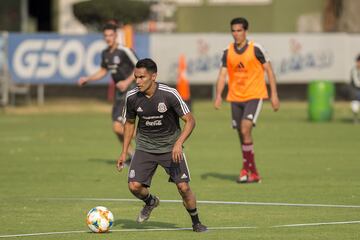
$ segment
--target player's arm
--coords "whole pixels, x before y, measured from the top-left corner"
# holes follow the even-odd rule
[[[182,160],[182,151],[183,145],[186,140],[191,134],[193,130],[195,127],[195,119],[190,111],[188,113],[180,117],[184,122],[185,123],[181,133],[179,137],[175,143],[173,149],[172,153],[172,157],[175,162],[178,162]]]
[[[226,82],[227,72],[227,68],[225,67],[221,67],[219,72],[216,84],[216,94],[215,98],[214,107],[217,109],[219,109],[222,103],[222,95]]]
[[[270,87],[271,94],[270,97],[272,98],[270,98],[273,110],[276,111],[278,111],[280,106],[280,102],[278,97],[276,81],[275,75],[270,62],[267,62],[263,64],[264,70],[266,72],[268,79]]]
[[[135,79],[134,75],[134,71],[132,71],[132,72],[125,80],[121,81],[119,81],[116,85],[116,86],[119,90],[123,92],[127,90],[129,86],[130,86]]]
[[[214,104],[215,109],[219,109],[222,103],[222,95],[226,82],[226,78],[228,73],[227,68],[227,57],[228,51],[226,48],[223,53],[221,67],[217,78],[216,87],[216,92]]]
[[[107,69],[102,67],[99,70],[92,75],[88,76],[84,76],[79,78],[78,83],[79,86],[83,86],[84,85],[90,81],[96,81],[102,79],[107,73]]]
[[[116,86],[119,90],[123,92],[127,90],[128,88],[132,83],[135,79],[134,75],[134,71],[132,71],[132,72],[125,80],[117,82]],[[133,67],[134,69],[138,59],[138,58],[133,50],[129,48],[125,47],[121,47],[121,51],[122,49],[125,53],[128,59],[127,60]]]
[[[267,76],[269,82],[270,88],[271,93],[270,98],[273,110],[278,111],[280,104],[277,91],[277,88],[275,75],[273,69],[271,65],[269,56],[261,45],[257,43],[255,43],[254,53],[259,62],[263,65],[264,70]]]
[[[126,159],[128,151],[135,129],[135,119],[127,119],[124,125],[124,138],[122,151],[120,156],[118,159],[117,164],[117,168],[120,172],[124,166],[124,163]]]

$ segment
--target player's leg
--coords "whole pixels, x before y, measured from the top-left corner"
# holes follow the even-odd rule
[[[352,102],[351,100],[351,109],[353,113],[353,120],[354,124],[357,124],[358,122],[358,117],[360,106],[360,101],[353,100]]]
[[[112,116],[113,124],[112,128],[120,143],[122,144],[124,139],[124,130],[123,119],[122,115],[124,104],[124,100],[116,100],[114,103],[112,110]],[[125,163],[125,165],[129,165],[134,152],[132,145],[130,145],[128,151],[128,156],[129,156]]]
[[[353,113],[353,121],[355,124],[359,122],[359,118],[360,102],[360,89],[354,89],[354,97],[351,103],[351,109]]]
[[[207,231],[207,227],[200,222],[199,216],[196,205],[196,200],[195,195],[192,191],[188,182],[180,182],[176,184],[178,191],[180,194],[183,200],[183,204],[189,214],[191,218],[192,222],[193,231],[198,232],[203,232]]]
[[[189,171],[185,155],[183,153],[183,159],[179,163],[175,163],[172,159],[172,153],[167,153],[161,155],[159,159],[159,163],[165,170],[169,175],[169,181],[175,183],[180,194],[183,200],[183,204],[190,216],[192,221],[193,231],[198,232],[202,232],[207,231],[207,227],[200,222],[199,217],[197,210],[196,203],[196,199],[194,194],[191,189],[189,184],[190,178],[190,171]]]
[[[153,195],[149,192],[149,188],[151,184],[152,177],[156,170],[157,164],[154,160],[154,154],[148,153],[141,151],[136,151],[134,155],[130,167],[129,165],[128,184],[129,189],[134,196],[139,199],[143,201],[145,204],[138,216],[136,222],[141,223],[149,219],[152,210],[158,206],[160,201],[159,198]]]
[[[232,127],[237,131],[240,143],[241,147],[242,146],[243,138],[241,132],[241,122],[244,112],[244,108],[246,106],[242,103],[237,103],[233,102],[232,104],[231,102],[232,123]],[[244,157],[244,154],[242,157],[242,168],[240,171],[239,176],[236,181],[239,183],[243,183],[247,182],[249,173],[250,173],[250,170],[247,158]]]
[[[241,121],[240,132],[242,140],[242,146],[243,158],[248,162],[248,166],[250,170],[250,174],[246,182],[260,182],[260,177],[256,167],[253,142],[252,134],[252,130],[256,123],[256,121],[260,113],[262,106],[262,99],[257,99],[255,100],[251,100],[245,103],[244,113]]]

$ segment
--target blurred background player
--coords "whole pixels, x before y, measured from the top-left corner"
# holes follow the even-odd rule
[[[231,103],[232,119],[233,128],[238,130],[239,137],[242,149],[243,161],[243,167],[237,180],[238,183],[244,183],[259,182],[261,179],[256,167],[254,155],[254,151],[252,133],[252,129],[256,122],[262,107],[263,99],[268,98],[268,94],[264,74],[266,73],[270,85],[271,93],[271,102],[273,110],[277,111],[280,105],[277,90],[275,76],[268,56],[260,45],[252,41],[247,40],[248,21],[244,18],[235,18],[230,22],[232,35],[235,41],[229,45],[223,54],[221,66],[216,85],[216,96],[214,104],[215,109],[219,109],[222,103],[222,94],[225,86],[227,74],[229,76],[227,100]]]
[[[100,68],[97,72],[90,76],[81,77],[78,81],[78,83],[81,87],[89,82],[99,80],[106,76],[109,71],[115,84],[115,96],[112,111],[113,130],[122,144],[123,140],[124,129],[123,125],[122,112],[124,105],[126,93],[129,89],[135,87],[134,76],[134,68],[137,61],[138,60],[135,54],[132,50],[121,45],[117,40],[118,33],[117,32],[117,27],[115,24],[109,23],[104,26],[103,31],[104,39],[108,46],[102,53],[101,58],[101,64]],[[128,156],[126,164],[128,165],[133,154],[133,150],[130,145],[127,152]]]
[[[358,123],[359,121],[358,116],[360,105],[360,54],[359,54],[356,59],[356,63],[354,67],[351,70],[351,89],[352,94],[351,98],[352,98],[351,104],[351,108],[354,115],[354,123]]]
[[[190,174],[185,156],[183,152],[183,144],[192,132],[195,126],[195,119],[185,103],[175,89],[163,84],[155,82],[157,75],[157,65],[152,59],[142,59],[136,64],[135,73],[136,82],[138,87],[128,92],[126,99],[126,104],[124,112],[124,119],[126,119],[123,149],[121,155],[118,160],[117,166],[118,170],[122,169],[130,142],[135,130],[135,121],[138,116],[136,140],[136,150],[129,169],[128,180],[128,185],[129,189],[135,197],[144,201],[145,205],[137,218],[137,222],[141,223],[149,219],[152,210],[158,206],[160,201],[159,198],[150,194],[149,189],[153,175],[159,165],[163,167],[169,176],[169,181],[175,183],[180,194],[183,200],[183,203],[192,220],[193,231],[198,232],[202,232],[207,231],[207,227],[201,224],[197,211],[195,194],[192,191],[189,184],[190,178]],[[185,122],[182,130],[180,127],[179,118]]]

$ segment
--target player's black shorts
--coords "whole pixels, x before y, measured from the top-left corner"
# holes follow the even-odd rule
[[[353,97],[352,95],[352,99],[356,101],[360,101],[360,88],[353,88],[352,93]]]
[[[123,109],[125,105],[125,103],[126,95],[127,91],[123,92],[120,92],[120,91],[116,89],[115,92],[115,98],[112,109],[112,120],[113,122],[117,121],[123,123],[124,121],[123,116],[122,118]],[[135,87],[136,87],[136,83],[134,81],[129,87],[127,90],[129,91]]]
[[[114,102],[112,109],[112,120],[113,122],[117,121],[122,123],[123,121],[122,116],[123,110],[125,103],[125,99],[120,99],[122,100],[116,99]]]
[[[128,182],[138,182],[146,186],[150,187],[152,178],[156,170],[158,165],[161,165],[169,176],[169,182],[179,183],[184,182],[190,182],[190,174],[185,156],[183,153],[183,159],[179,163],[175,163],[172,159],[172,152],[158,154],[146,152],[140,150],[136,150],[131,162],[129,169],[128,176]]]
[[[253,122],[254,127],[256,123],[256,121],[261,111],[263,100],[261,99],[253,99],[245,102],[231,102],[232,120],[232,125],[234,129],[239,129],[241,120],[247,119]]]

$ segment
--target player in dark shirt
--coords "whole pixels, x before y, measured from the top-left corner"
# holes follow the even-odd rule
[[[359,122],[358,116],[360,107],[360,55],[358,55],[356,59],[356,63],[354,67],[351,70],[351,82],[350,80],[351,87],[350,92],[351,90],[351,100],[352,98],[351,104],[351,108],[354,116],[353,117],[354,124]]]
[[[123,117],[126,121],[125,125],[123,149],[121,155],[118,160],[117,167],[122,170],[128,148],[135,130],[135,121],[138,117],[136,140],[136,150],[130,165],[128,176],[129,189],[135,197],[144,201],[145,205],[138,216],[137,221],[139,223],[146,221],[150,216],[152,210],[159,205],[159,198],[150,194],[149,189],[152,178],[158,165],[162,166],[170,177],[168,180],[175,183],[182,198],[185,207],[190,215],[193,225],[194,232],[203,232],[207,230],[207,227],[201,224],[197,213],[195,196],[192,191],[189,184],[190,178],[190,174],[185,156],[183,152],[183,144],[190,135],[195,125],[195,120],[189,109],[176,90],[167,86],[167,85],[155,82],[157,75],[157,67],[155,62],[150,59],[141,59],[136,65],[134,73],[136,81],[138,87],[128,92],[126,99],[126,105],[124,109]],[[185,123],[182,131],[179,122],[180,117]]]
[[[102,51],[101,60],[101,66],[99,70],[91,76],[81,77],[77,83],[82,86],[89,82],[102,79],[108,72],[111,73],[112,78],[116,85],[115,92],[115,99],[112,111],[113,130],[120,142],[123,142],[123,134],[124,130],[121,116],[125,101],[126,92],[135,86],[133,73],[137,58],[132,50],[118,44],[117,39],[117,29],[115,25],[111,24],[106,24],[103,30],[104,39],[109,47]],[[129,146],[128,155],[128,162],[133,153],[133,149]]]

